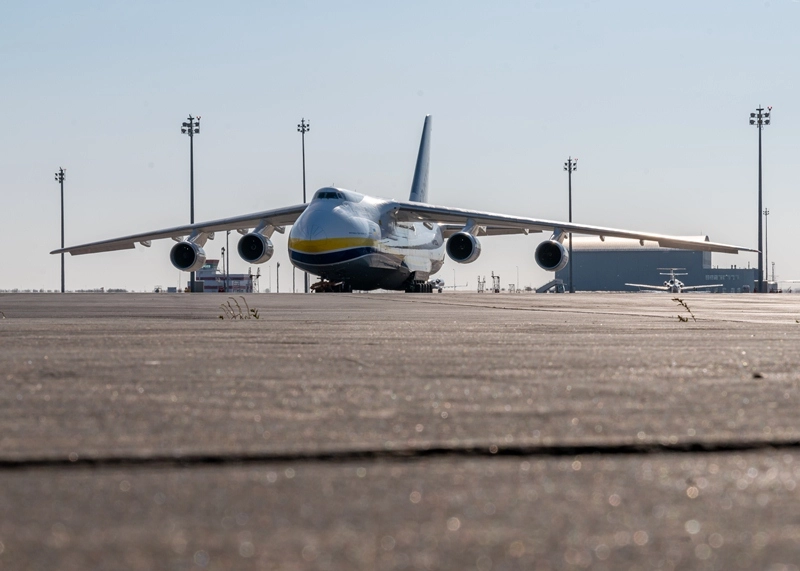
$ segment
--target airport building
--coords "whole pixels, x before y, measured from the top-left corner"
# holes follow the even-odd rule
[[[253,293],[258,291],[258,277],[251,274],[228,274],[227,276],[219,270],[220,260],[216,259],[208,259],[201,269],[196,272],[196,280],[201,286],[201,291],[207,293]]]
[[[721,288],[709,290],[726,293],[739,293],[755,291],[754,285],[757,278],[757,269],[736,267],[722,268],[712,266],[712,252],[684,250],[660,247],[657,242],[632,240],[606,237],[603,241],[598,237],[575,237],[573,241],[573,254],[570,262],[573,266],[573,283],[575,291],[639,291],[637,287],[625,286],[626,283],[661,285],[670,277],[659,275],[665,271],[658,268],[683,268],[680,272],[688,275],[678,277],[687,286],[713,284],[722,284]],[[569,265],[556,273],[555,278],[562,281],[568,289],[569,282]],[[692,239],[708,241],[708,236],[692,237]],[[564,242],[564,247],[569,248],[569,237]]]

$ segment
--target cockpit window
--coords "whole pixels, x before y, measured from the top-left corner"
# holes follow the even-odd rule
[[[342,200],[346,198],[342,193],[335,191],[318,191],[316,197],[316,198],[321,199],[338,199]]]

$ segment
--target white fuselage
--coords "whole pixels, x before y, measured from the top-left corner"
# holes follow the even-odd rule
[[[405,289],[411,281],[425,281],[443,266],[445,251],[445,245],[439,225],[427,222],[404,222],[396,220],[393,201],[374,198],[351,191],[334,188],[323,188],[316,192],[311,202],[292,227],[289,234],[288,249],[290,260],[298,268],[331,281],[344,281],[354,289],[368,290],[379,289]]]
[[[677,279],[673,278],[664,282],[664,284],[670,293],[681,293],[684,286],[683,282]]]

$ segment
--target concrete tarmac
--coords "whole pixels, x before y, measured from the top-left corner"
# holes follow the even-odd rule
[[[237,319],[225,318],[225,294],[0,294],[0,569],[710,569],[800,569],[800,370],[800,295],[692,294],[374,294],[248,295],[231,308]]]

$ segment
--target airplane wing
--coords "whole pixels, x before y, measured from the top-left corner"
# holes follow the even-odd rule
[[[306,208],[306,204],[292,206],[201,223],[192,224],[90,243],[54,250],[50,254],[68,253],[75,255],[130,249],[135,249],[136,242],[149,247],[149,241],[168,238],[178,238],[190,235],[195,232],[200,232],[209,234],[219,231],[249,229],[258,226],[262,223],[280,227],[293,224]]]
[[[706,241],[693,240],[675,236],[602,227],[572,223],[512,216],[472,210],[437,206],[424,203],[406,202],[394,202],[395,216],[400,221],[429,221],[443,224],[443,230],[451,230],[457,225],[463,226],[472,223],[481,227],[478,235],[487,235],[521,233],[525,234],[558,230],[571,233],[595,235],[602,237],[608,236],[635,239],[641,241],[655,241],[660,247],[729,253],[737,254],[741,251],[757,252],[755,249]]]
[[[669,291],[670,288],[666,286],[661,286],[641,284],[629,283],[625,283],[626,286],[638,287],[644,289],[654,290],[659,291]]]
[[[541,232],[541,230],[531,231],[527,231],[523,228],[506,227],[495,225],[482,225],[479,229],[477,236],[491,236],[504,235],[527,234],[534,232]],[[459,232],[464,228],[464,224],[440,224],[444,239],[448,238],[454,234]]]
[[[683,286],[681,287],[681,291],[690,291],[710,288],[723,287],[723,284],[708,284],[710,285],[687,286]]]

